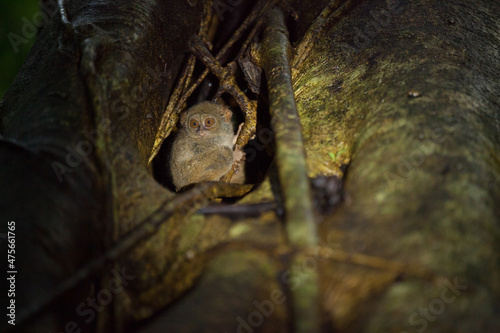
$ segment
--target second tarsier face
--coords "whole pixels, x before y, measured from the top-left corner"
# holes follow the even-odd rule
[[[185,125],[187,130],[191,136],[201,137],[200,138],[208,137],[216,133],[217,130],[220,126],[218,119],[212,115],[206,114],[192,114],[187,120]]]

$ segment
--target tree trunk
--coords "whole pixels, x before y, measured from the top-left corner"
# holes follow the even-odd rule
[[[290,60],[291,78],[302,131],[308,175],[312,180],[313,200],[319,240],[296,243],[289,222],[293,216],[287,179],[281,176],[286,165],[278,157],[267,172],[266,180],[235,202],[235,210],[264,209],[256,213],[231,213],[226,206],[217,206],[215,215],[204,209],[212,196],[224,196],[235,188],[205,184],[179,194],[160,186],[148,171],[148,161],[186,50],[188,38],[204,27],[204,1],[140,2],[130,0],[123,3],[73,1],[65,4],[42,29],[27,61],[0,105],[2,185],[0,215],[3,221],[16,221],[16,314],[25,331],[51,331],[236,332],[416,332],[471,331],[476,328],[493,332],[499,330],[500,213],[494,204],[500,201],[499,31],[497,25],[500,4],[489,1],[407,1],[399,0],[290,2],[299,17],[288,24],[294,44]],[[260,88],[257,138],[262,141],[262,133],[276,132],[277,140],[269,143],[270,151],[288,149],[287,143],[280,143],[281,125],[264,120],[271,117],[276,121],[273,86]],[[212,5],[222,25],[229,24],[249,9],[248,3],[215,1]],[[334,179],[324,177],[343,176],[345,200],[333,210]],[[277,68],[263,65],[269,86]],[[264,41],[258,52],[272,60]],[[166,310],[149,322],[142,322],[167,306]],[[276,31],[266,20],[263,32]],[[250,144],[248,149],[263,150],[262,146]]]
[[[146,166],[146,159],[154,139],[169,92],[186,48],[186,41],[180,34],[196,34],[203,10],[203,3],[193,7],[185,1],[165,2],[66,1],[42,29],[23,68],[2,101],[1,112],[1,175],[3,187],[0,211],[3,221],[16,221],[16,261],[17,275],[16,306],[18,318],[43,304],[54,296],[54,292],[78,270],[99,257],[138,220],[149,214],[161,203],[174,196],[150,178]],[[89,278],[57,299],[54,308],[45,308],[38,323],[29,317],[25,331],[72,330],[94,331],[98,328],[116,330],[122,325],[118,319],[117,328],[103,313],[117,313],[108,304],[122,297],[126,280],[108,295],[109,283],[117,275],[132,276],[129,265],[117,264],[94,269]],[[87,296],[102,297],[93,308]]]

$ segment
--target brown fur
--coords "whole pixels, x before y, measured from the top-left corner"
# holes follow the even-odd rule
[[[192,107],[181,115],[180,126],[177,136],[173,144],[170,165],[174,185],[179,189],[187,185],[204,181],[217,181],[230,170],[234,162],[238,162],[244,158],[244,154],[240,151],[233,151],[235,136],[231,120],[232,112],[226,107],[210,102],[202,102]],[[215,118],[215,124],[210,127],[203,126],[208,118]],[[200,126],[196,128],[191,127],[189,122],[194,119]]]

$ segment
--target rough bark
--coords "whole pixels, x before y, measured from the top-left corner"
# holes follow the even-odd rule
[[[499,328],[498,315],[498,213],[494,205],[499,195],[499,169],[498,47],[499,36],[494,24],[498,5],[487,2],[471,4],[463,1],[448,1],[443,3],[398,1],[358,2],[352,10],[337,19],[332,15],[313,38],[311,49],[302,62],[294,58],[294,87],[305,138],[310,176],[342,174],[341,164],[349,163],[345,181],[346,201],[332,216],[322,216],[320,250],[304,255],[303,264],[277,271],[277,279],[283,283],[285,290],[297,289],[303,281],[300,273],[319,266],[324,330],[343,332],[458,331],[478,326],[491,331]],[[270,300],[270,296],[247,297],[248,311],[237,314],[230,312],[241,299],[223,296],[225,303],[214,306],[210,300],[195,300],[210,289],[202,282],[182,307],[193,309],[211,309],[205,316],[224,318],[232,315],[234,319],[226,330],[251,329],[255,332],[275,332],[283,329],[272,320],[260,322],[257,313],[265,314],[256,304]],[[259,202],[273,196],[270,187],[263,187],[245,198],[241,202]],[[234,227],[248,232],[238,234],[242,239],[255,233],[252,222],[242,219]],[[175,307],[153,325],[170,328],[170,317],[179,310]],[[210,320],[202,317],[190,327],[201,329]],[[259,218],[261,224],[277,218],[267,215]],[[225,285],[220,290],[226,296],[233,284]],[[290,320],[294,313],[280,313]],[[269,284],[258,279],[254,284],[265,285]],[[242,263],[236,259],[227,265]],[[298,301],[287,297],[289,303]]]
[[[116,262],[94,272],[41,316],[36,328],[63,330],[67,322],[73,319],[83,331],[133,329],[126,323],[146,319],[170,304],[161,316],[137,329],[145,331],[240,331],[266,332],[301,331],[300,323],[294,323],[301,300],[292,297],[297,288],[319,288],[322,330],[332,332],[470,331],[479,326],[485,331],[498,331],[500,215],[494,204],[500,201],[500,166],[499,53],[498,4],[494,2],[373,0],[339,2],[291,2],[299,14],[292,36],[298,37],[291,61],[293,86],[304,139],[309,177],[343,175],[342,164],[349,164],[345,177],[345,200],[335,212],[318,212],[319,247],[297,247],[289,243],[281,209],[283,205],[277,171],[271,167],[266,181],[236,203],[244,205],[275,201],[278,208],[255,216],[216,214],[194,214],[214,189],[211,185],[179,195],[160,187],[148,173],[147,162],[188,35],[197,33],[204,3],[178,1],[171,4],[131,1],[117,6],[114,2],[70,2],[66,8],[69,24],[58,13],[41,32],[28,60],[1,105],[0,178],[11,187],[2,193],[0,212],[2,220],[17,221],[19,309],[28,304],[34,294],[47,297],[58,285],[139,227],[155,233]],[[87,324],[74,310],[85,298],[107,288],[113,267],[134,277],[96,319]],[[68,165],[66,146],[75,147],[88,140],[83,131],[101,130],[90,152],[60,180],[53,169],[53,161]],[[166,68],[156,81],[147,69]],[[311,272],[319,274],[318,287],[306,278]],[[167,221],[157,230],[151,226],[160,219]],[[335,13],[338,4],[346,10]]]
[[[3,187],[0,212],[3,221],[17,221],[17,314],[52,297],[57,288],[93,259],[103,254],[119,237],[173,195],[157,184],[148,174],[146,163],[161,117],[187,42],[179,33],[196,34],[203,10],[203,2],[192,8],[186,1],[166,2],[65,1],[62,9],[41,30],[26,62],[1,104],[1,175]],[[95,296],[98,291],[107,288],[106,279],[113,278],[112,270],[128,269],[127,274],[133,275],[129,267],[112,263],[90,275],[85,282],[56,301],[56,307],[46,311],[37,325],[31,317],[25,331],[62,330],[73,320],[82,331],[95,331],[97,327],[115,329],[100,312],[100,320],[76,313],[77,305],[86,302],[86,296]],[[115,300],[124,293],[114,293]],[[113,313],[109,305],[105,311]]]

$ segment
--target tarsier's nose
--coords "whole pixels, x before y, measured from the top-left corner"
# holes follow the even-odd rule
[[[202,124],[198,129],[197,131],[199,136],[202,137],[206,136],[207,133],[206,128],[206,126],[205,128]]]

